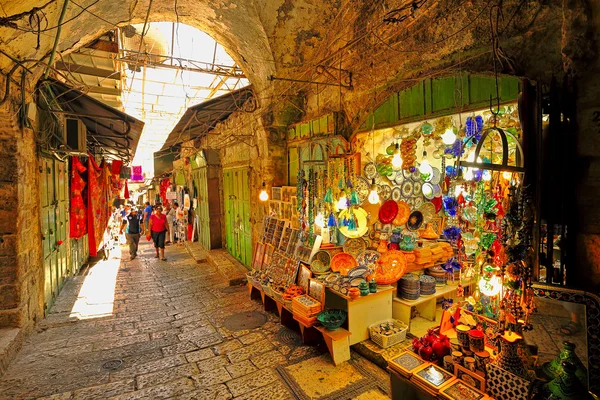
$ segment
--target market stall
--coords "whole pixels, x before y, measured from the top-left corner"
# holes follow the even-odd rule
[[[265,219],[262,241],[256,245],[252,271],[248,277],[251,290],[261,290],[302,324],[302,332],[314,326],[329,341],[327,323],[317,324],[329,312],[339,312],[332,330],[338,325],[343,348],[369,339],[383,349],[399,349],[388,362],[396,398],[414,398],[405,393],[425,393],[433,398],[497,398],[511,381],[511,398],[528,398],[533,393],[541,397],[563,390],[566,381],[571,392],[585,397],[588,389],[586,369],[569,344],[557,358],[543,363],[525,337],[534,328],[530,318],[536,307],[536,290],[533,285],[535,203],[525,172],[525,157],[521,144],[523,137],[517,102],[496,107],[356,133],[343,151],[321,138],[318,146],[307,145],[310,156],[299,162],[295,186],[275,188],[260,195],[271,215]],[[294,308],[298,296],[311,311]],[[321,282],[323,290],[311,291],[311,282]]]

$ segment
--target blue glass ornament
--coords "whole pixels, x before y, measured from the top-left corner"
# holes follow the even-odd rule
[[[443,203],[445,211],[448,216],[455,217],[457,212],[458,202],[456,198],[448,196],[444,196],[443,199]]]
[[[459,238],[461,231],[461,229],[455,226],[451,226],[444,229],[442,235],[448,240],[453,243],[457,242]]]
[[[451,178],[456,177],[457,171],[457,169],[453,166],[446,166],[445,171],[446,171],[446,175]]]
[[[422,130],[423,135],[430,135],[433,131],[434,128],[433,127],[430,123],[426,122],[424,122],[421,127],[421,132]]]
[[[416,171],[416,167],[415,166],[411,166],[409,169],[410,172],[413,173]]]
[[[336,227],[337,225],[335,217],[333,212],[331,212],[328,219],[328,227]]]

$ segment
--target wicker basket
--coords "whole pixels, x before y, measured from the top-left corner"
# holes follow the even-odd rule
[[[408,326],[401,321],[394,319],[386,319],[388,320],[381,321],[375,324],[369,326],[370,339],[378,345],[383,348],[387,348],[399,343],[405,340]],[[393,325],[402,330],[398,333],[393,334],[390,336],[386,336],[382,335],[374,330],[381,324],[386,322],[393,323]]]
[[[283,297],[283,293],[277,291],[272,289],[272,294],[274,299],[278,302],[283,304],[284,302]]]

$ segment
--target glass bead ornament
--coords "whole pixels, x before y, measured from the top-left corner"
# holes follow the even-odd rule
[[[423,135],[430,135],[432,134],[434,129],[432,125],[430,123],[426,122],[424,122],[421,126],[421,131]]]

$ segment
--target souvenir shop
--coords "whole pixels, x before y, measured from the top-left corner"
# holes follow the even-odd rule
[[[434,107],[447,80],[429,80],[398,94],[377,109],[349,139],[337,134],[338,118],[333,114],[291,128],[288,139],[291,186],[271,187],[265,182],[260,197],[267,211],[261,241],[254,246],[252,269],[248,276],[250,296],[263,302],[265,309],[279,313],[282,323],[299,330],[305,343],[324,341],[335,365],[350,359],[350,349],[367,348],[386,361],[377,363],[389,371],[394,399],[428,398],[465,399],[589,398],[597,363],[586,354],[597,344],[583,333],[581,342],[559,342],[551,355],[539,341],[543,324],[535,312],[540,301],[559,299],[578,305],[588,328],[596,321],[591,316],[599,300],[591,294],[555,290],[538,283],[537,242],[539,238],[535,187],[526,162],[533,146],[527,136],[549,122],[545,117],[536,127],[532,103],[517,95],[524,90],[519,80],[506,78],[497,102],[475,101],[461,108],[449,107],[442,111],[413,112],[413,118],[401,118],[420,102],[408,101],[417,91],[424,108]],[[475,98],[478,81],[470,76],[467,91]],[[395,114],[387,119],[386,108]]]

